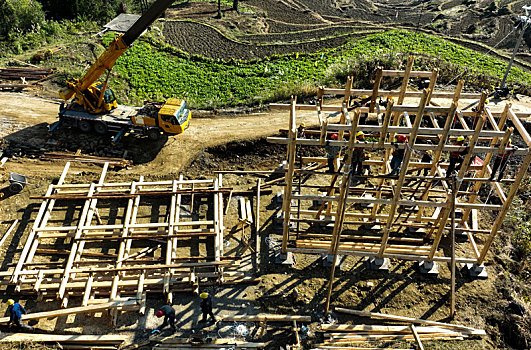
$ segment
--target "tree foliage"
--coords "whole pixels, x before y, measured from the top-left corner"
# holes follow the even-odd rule
[[[45,20],[45,16],[41,5],[38,1],[32,0],[0,0],[0,18],[3,18],[0,22],[0,37],[7,37],[12,33],[19,33],[23,34],[28,32],[37,31]]]
[[[63,0],[39,0],[42,4],[44,10],[48,18],[56,20],[81,18],[95,21],[101,23],[105,23],[114,17],[123,7],[123,1],[117,0],[93,0],[89,1],[83,0],[71,0],[67,1]]]

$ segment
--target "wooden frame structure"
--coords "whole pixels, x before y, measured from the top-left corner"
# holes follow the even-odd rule
[[[15,284],[17,292],[36,293],[41,297],[56,297],[62,300],[62,307],[67,307],[69,296],[82,296],[82,307],[118,301],[129,300],[124,296],[134,296],[140,305],[140,312],[144,313],[146,292],[164,292],[171,304],[173,291],[198,291],[199,285],[223,284],[226,276],[239,276],[237,271],[225,271],[229,267],[238,265],[238,258],[223,257],[223,194],[232,190],[222,187],[222,175],[214,179],[196,180],[184,180],[182,174],[178,180],[162,181],[145,181],[142,176],[138,181],[115,183],[105,181],[109,164],[105,163],[98,181],[86,184],[65,183],[70,166],[68,161],[57,184],[50,184],[46,193],[14,270],[0,272],[5,284]]]
[[[463,81],[459,82],[454,92],[434,92],[438,71],[413,71],[413,58],[409,59],[405,72],[377,69],[373,90],[354,90],[350,77],[344,89],[319,88],[317,105],[298,105],[295,98],[288,105],[276,104],[270,107],[290,110],[288,137],[268,137],[269,142],[287,145],[287,164],[283,203],[283,228],[282,251],[313,254],[353,255],[380,258],[395,258],[407,260],[450,262],[452,257],[445,256],[438,246],[444,234],[450,231],[451,184],[444,175],[449,163],[443,158],[460,147],[453,144],[458,135],[469,138],[469,151],[464,157],[463,165],[456,176],[462,182],[457,195],[456,207],[459,215],[456,221],[456,231],[468,237],[469,249],[462,248],[455,262],[482,265],[531,161],[531,138],[518,118],[530,113],[515,113],[508,104],[502,111],[492,111],[485,103],[488,94],[462,93]],[[325,145],[343,146],[343,160],[338,172],[311,171],[303,170],[303,164],[314,162],[326,165],[327,159],[323,157],[297,157],[297,147]],[[522,158],[519,169],[513,179],[504,179],[500,182],[489,181],[491,157],[513,149],[507,147],[510,136],[517,134],[519,148],[513,155]],[[397,134],[407,135],[408,140],[399,176],[389,176],[392,144]],[[305,124],[319,124],[319,131],[314,131],[315,138],[298,139],[296,129],[297,111],[316,111],[318,116],[313,123],[305,117]],[[362,148],[373,154],[372,160],[364,160],[363,165],[371,168],[372,175],[355,176],[350,173],[350,162],[353,148]],[[482,211],[497,212],[495,221],[490,229],[479,229],[478,214]],[[380,90],[383,77],[403,77],[400,91]],[[410,77],[430,78],[429,87],[423,91],[407,91]],[[479,193],[484,186],[498,197],[498,204],[481,203]],[[473,111],[462,111],[457,107],[460,99],[480,100]],[[363,95],[370,96],[369,107],[351,107],[351,99]],[[342,105],[325,105],[324,95],[342,96]],[[348,135],[355,135],[359,130],[371,137],[367,143],[357,143]],[[420,153],[431,149],[434,157],[431,163],[420,163]],[[431,102],[434,98],[447,98],[451,101],[444,107]],[[379,97],[395,97],[385,107],[376,103]],[[398,234],[403,227],[418,232],[408,235]],[[422,169],[428,169],[428,176],[420,176],[413,174]],[[327,140],[330,133],[338,133],[338,141]],[[361,114],[365,115],[372,124],[359,122]],[[369,234],[358,228],[373,226]],[[318,184],[311,185],[311,179],[321,179]],[[331,122],[332,118],[338,118],[339,122]],[[326,230],[327,224],[334,227]]]

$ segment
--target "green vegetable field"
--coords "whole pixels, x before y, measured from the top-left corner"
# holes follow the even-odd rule
[[[505,62],[427,34],[395,30],[373,35],[335,49],[325,50],[310,54],[294,54],[268,58],[253,62],[238,61],[224,62],[189,55],[149,38],[141,39],[120,58],[114,68],[114,79],[129,86],[130,90],[125,102],[136,103],[148,99],[162,99],[170,97],[185,97],[194,108],[211,108],[227,106],[252,105],[283,98],[301,92],[301,87],[340,84],[347,75],[366,76],[359,83],[368,82],[368,77],[377,64],[381,64],[386,68],[393,68],[405,60],[408,53],[422,56],[416,61],[420,69],[430,69],[436,67],[441,69],[441,82],[451,82],[468,68],[464,77],[468,85],[479,87],[489,87],[502,77],[506,66]],[[514,67],[509,76],[509,82],[523,86],[531,87],[531,74]],[[109,43],[110,37],[105,37],[105,44]]]

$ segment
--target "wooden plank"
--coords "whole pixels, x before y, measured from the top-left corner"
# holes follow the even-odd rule
[[[416,342],[419,348],[419,350],[424,350],[424,348],[421,340],[418,333],[417,332],[416,327],[412,324],[411,323],[410,327]]]
[[[260,223],[260,211],[261,205],[260,207],[261,193],[261,179],[258,179],[257,182],[256,203],[255,216],[256,219],[255,224],[255,261],[256,269],[258,276],[260,273],[260,254],[261,238],[260,234],[261,230]]]
[[[22,315],[21,321],[35,320],[47,318],[52,318],[71,315],[74,314],[95,312],[124,307],[137,305],[136,299],[131,301],[119,302],[113,302],[96,305],[88,306],[84,306],[64,309],[42,312],[28,314]],[[4,324],[10,321],[10,317],[2,317],[0,320],[0,324]]]
[[[0,336],[0,342],[6,343],[9,342],[43,342],[47,343],[51,342],[70,343],[82,344],[83,343],[90,344],[99,343],[113,343],[120,344],[125,340],[125,336],[121,335],[70,335],[48,334],[14,333],[2,333]]]
[[[256,315],[237,315],[223,316],[222,320],[232,322],[256,322],[260,321],[275,322],[290,322],[294,321],[305,322],[311,322],[311,316],[295,315],[266,314],[258,314]]]
[[[15,228],[19,221],[20,220],[16,219],[15,220],[10,226],[6,232],[2,237],[0,241],[0,247],[2,246],[7,239],[11,233]]]
[[[447,328],[463,330],[473,332],[478,335],[486,335],[485,331],[476,329],[474,328],[460,325],[431,321],[423,319],[414,318],[387,314],[370,312],[348,309],[339,307],[335,307],[335,311],[342,313],[352,314],[353,315],[372,318],[378,319],[382,319],[391,320],[409,323],[420,324],[424,324],[442,327]]]

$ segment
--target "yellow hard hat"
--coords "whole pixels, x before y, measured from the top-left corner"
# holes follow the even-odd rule
[[[431,155],[432,153],[432,151],[431,150],[427,150],[426,153]]]
[[[364,135],[363,131],[358,131],[356,134],[357,137],[361,136],[365,136]]]
[[[301,122],[300,125],[301,127],[305,127],[306,126],[304,122]]]
[[[489,100],[487,98],[485,101],[485,105],[488,105],[489,104]]]
[[[366,156],[367,158],[371,158],[373,156],[369,153],[367,153]]]
[[[458,142],[463,141],[465,140],[464,136],[459,136],[457,139]]]
[[[512,141],[510,138],[508,141],[509,146],[510,145],[512,145]]]
[[[208,297],[208,293],[204,292],[200,294],[200,298],[205,299]]]
[[[8,299],[7,302],[8,305],[14,305],[15,301],[12,299]]]
[[[368,95],[364,95],[360,98],[362,99],[366,99],[370,97]]]

